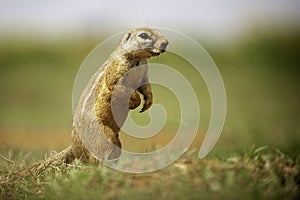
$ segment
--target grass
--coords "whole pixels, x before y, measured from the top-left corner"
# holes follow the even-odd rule
[[[89,166],[76,162],[68,166],[51,167],[38,177],[34,176],[23,177],[17,182],[1,182],[1,199],[200,199],[295,199],[299,198],[300,113],[299,76],[300,75],[298,53],[300,44],[299,30],[283,34],[275,32],[255,32],[230,45],[223,47],[205,45],[218,67],[224,80],[227,96],[227,116],[222,135],[212,153],[204,161],[197,158],[194,148],[198,148],[207,127],[210,116],[210,109],[209,95],[202,79],[190,78],[192,84],[197,85],[201,116],[198,142],[174,164],[156,172],[145,174],[130,174],[118,172],[103,166]],[[72,122],[72,86],[80,64],[86,56],[102,39],[91,40],[86,38],[51,41],[10,38],[1,41],[0,52],[0,156],[0,174],[9,174],[29,166],[38,160],[45,159],[45,153],[52,149],[59,150],[69,145]],[[174,132],[178,124],[174,123],[179,115],[174,108],[179,104],[171,93],[163,88],[154,86],[155,101],[164,104],[169,114],[167,123],[162,133],[148,140],[141,141],[121,135],[125,149],[140,152],[148,152],[165,144],[174,137],[166,132]],[[162,55],[160,61],[171,65],[187,77],[194,77],[194,71],[181,67],[188,65],[186,61],[174,58],[167,60]],[[149,121],[147,114],[141,115],[133,111],[132,116],[142,125]],[[257,143],[257,147],[249,146]]]
[[[300,196],[300,156],[296,159],[292,159],[277,149],[273,149],[265,147],[257,148],[253,146],[247,152],[239,156],[232,156],[225,159],[221,159],[213,158],[201,160],[196,156],[195,150],[191,150],[186,153],[177,161],[172,165],[156,172],[144,174],[133,174],[123,173],[113,170],[102,165],[98,166],[83,165],[77,161],[70,165],[66,166],[50,167],[39,176],[30,176],[22,178],[17,182],[2,182],[0,190],[1,194],[0,199],[200,199],[289,199],[295,199]],[[22,151],[8,151],[2,159],[1,166],[2,173],[11,173],[11,171],[21,168],[38,159],[34,154],[23,154]]]

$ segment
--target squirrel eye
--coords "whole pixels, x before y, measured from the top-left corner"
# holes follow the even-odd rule
[[[141,37],[143,39],[150,39],[149,35],[145,33],[142,33],[138,36]]]

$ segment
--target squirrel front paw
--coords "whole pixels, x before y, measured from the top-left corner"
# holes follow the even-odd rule
[[[150,93],[146,96],[144,96],[144,100],[145,100],[142,110],[139,112],[141,113],[145,111],[151,107],[152,103],[152,93]]]
[[[130,99],[129,104],[129,109],[134,109],[138,107],[140,105],[141,101],[140,97],[137,91],[134,91]]]

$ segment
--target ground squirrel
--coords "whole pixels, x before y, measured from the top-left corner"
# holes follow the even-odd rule
[[[144,102],[141,112],[146,110],[152,105],[152,96],[151,87],[148,81],[148,76],[147,59],[153,56],[157,56],[161,53],[165,52],[168,42],[166,39],[158,30],[150,28],[136,28],[125,33],[119,45],[106,61],[92,77],[84,90],[81,96],[75,113],[72,134],[72,141],[71,146],[65,151],[65,162],[69,162],[76,158],[80,159],[84,162],[106,159],[117,159],[120,155],[121,144],[118,137],[118,133],[127,116],[129,109],[135,109],[140,105],[141,101],[139,93],[143,96]],[[117,112],[121,112],[117,120],[112,111],[112,103],[117,101]],[[130,77],[125,78],[125,75],[132,69],[136,70]],[[131,95],[129,101],[123,101],[129,93]],[[131,85],[140,85],[140,87],[136,88]],[[91,153],[89,147],[93,149]]]

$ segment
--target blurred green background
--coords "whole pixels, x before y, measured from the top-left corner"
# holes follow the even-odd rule
[[[276,22],[277,17],[272,23],[267,20],[262,23],[259,19],[248,24],[246,30],[230,30],[237,35],[228,37],[202,35],[201,28],[186,27],[177,27],[179,31],[188,33],[202,45],[212,57],[219,69],[223,78],[227,94],[227,116],[222,135],[211,155],[221,156],[235,154],[245,150],[251,145],[276,147],[293,156],[299,155],[300,137],[300,100],[299,87],[300,83],[299,54],[300,43],[299,34],[298,18],[291,20],[287,17],[286,21]],[[69,143],[72,124],[72,89],[76,74],[83,60],[94,47],[112,34],[124,30],[124,26],[113,25],[107,26],[102,25],[95,29],[82,29],[80,34],[74,34],[73,30],[66,30],[62,33],[44,30],[47,34],[35,32],[36,28],[27,27],[27,32],[15,30],[13,25],[6,24],[0,33],[0,144],[2,148],[20,147],[27,148],[41,147],[46,148],[61,148]],[[199,94],[200,104],[203,114],[203,123],[198,131],[203,134],[207,128],[210,112],[209,96],[204,85]],[[160,92],[159,88],[154,88],[159,97],[158,101],[169,102],[163,95],[167,92]],[[129,27],[141,26],[145,23],[131,22]],[[168,24],[167,20],[160,23],[154,18],[155,23],[162,26]],[[161,56],[161,59],[171,59],[171,56]],[[177,65],[185,65],[184,61],[180,61]],[[192,70],[185,75],[193,74]],[[173,21],[169,27],[176,29],[172,25]],[[196,26],[201,27],[201,23]]]

